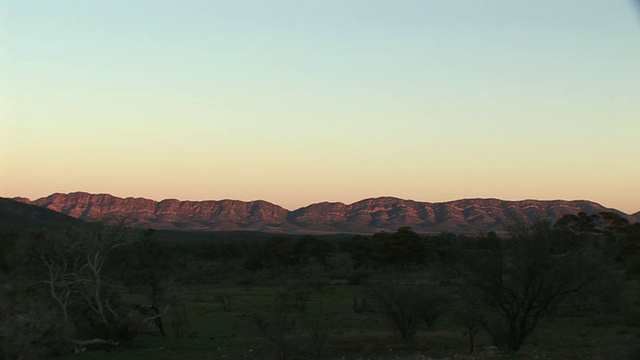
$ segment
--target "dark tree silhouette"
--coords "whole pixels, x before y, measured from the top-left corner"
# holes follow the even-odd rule
[[[432,286],[410,282],[404,282],[396,280],[390,283],[373,286],[370,287],[373,297],[384,314],[391,322],[404,340],[414,337],[423,321],[428,327],[432,327],[440,316],[445,312],[450,301]]]
[[[459,291],[465,310],[473,316],[489,334],[497,347],[506,352],[518,351],[542,319],[551,316],[556,306],[569,295],[578,292],[595,279],[597,272],[595,262],[589,261],[587,252],[579,248],[569,249],[557,246],[549,223],[537,223],[530,227],[522,225],[512,228],[510,239],[496,240],[490,249],[466,254],[464,272],[466,280]]]

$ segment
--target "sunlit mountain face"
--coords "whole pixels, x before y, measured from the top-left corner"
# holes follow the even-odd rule
[[[371,198],[348,204],[337,202],[318,203],[290,211],[278,205],[263,201],[246,202],[237,200],[201,201],[181,201],[173,199],[158,201],[142,198],[122,198],[106,194],[75,193],[55,194],[35,200],[20,198],[16,200],[56,211],[85,221],[99,221],[114,224],[125,219],[133,226],[143,228],[213,231],[248,230],[275,232],[315,232],[328,233],[341,232],[366,233],[384,230],[390,232],[406,225],[419,232],[437,232],[446,231],[462,233],[476,233],[480,231],[502,231],[510,225],[517,223],[530,223],[540,220],[555,221],[564,215],[582,212],[593,214],[605,211],[614,212],[632,221],[637,221],[640,214],[629,215],[590,201],[538,200],[507,201],[496,199],[464,199],[439,203],[421,202],[390,197]]]

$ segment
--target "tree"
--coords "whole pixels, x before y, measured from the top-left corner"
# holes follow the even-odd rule
[[[275,359],[286,360],[294,354],[299,346],[301,341],[300,312],[298,308],[291,305],[287,299],[288,297],[279,294],[275,296],[273,304],[264,308],[252,315],[251,320],[256,325],[261,336],[269,342],[273,347]]]
[[[313,353],[316,357],[320,357],[324,351],[330,335],[336,324],[329,315],[315,314],[307,314],[303,316],[301,321],[304,327],[307,331],[307,334],[310,340],[309,348],[312,349]]]
[[[287,237],[276,235],[271,237],[261,244],[258,243],[253,246],[249,255],[245,261],[244,266],[247,270],[258,271],[264,269],[280,271],[295,264],[296,260],[294,253],[292,240]]]
[[[293,288],[285,291],[276,293],[271,304],[265,304],[252,315],[250,319],[256,325],[261,337],[265,339],[273,349],[275,359],[284,360],[302,355],[306,352],[320,358],[325,348],[329,338],[335,328],[335,324],[330,313],[323,313],[321,306],[311,309],[306,305],[310,302],[312,293],[311,289]]]
[[[369,239],[368,237],[361,235],[354,235],[350,242],[346,243],[347,250],[351,257],[353,263],[353,267],[355,270],[369,267],[373,265],[372,255],[374,251],[377,239]]]
[[[381,240],[377,245],[375,250],[374,256],[379,266],[400,268],[415,265],[423,265],[426,261],[426,246],[418,234],[414,232],[408,227],[401,227],[394,233],[389,234],[385,233],[381,233],[377,234]]]
[[[313,258],[326,269],[328,264],[327,262],[330,255],[334,252],[335,248],[331,243],[325,240],[321,240],[311,235],[303,235],[298,238],[293,247],[293,254],[295,258],[297,258],[299,263],[304,264]]]
[[[469,352],[472,355],[475,351],[475,344],[476,336],[480,329],[481,325],[480,314],[477,308],[472,303],[466,302],[458,302],[453,310],[455,319],[462,324],[466,328],[468,340]]]
[[[510,238],[497,240],[489,250],[466,254],[464,273],[466,280],[460,289],[461,299],[465,304],[465,309],[473,309],[473,315],[492,338],[496,346],[506,352],[518,351],[542,319],[551,316],[558,304],[570,295],[580,291],[595,278],[596,265],[588,260],[588,253],[579,248],[558,247],[549,223],[537,223],[530,227],[522,225],[512,228]]]
[[[371,291],[375,300],[384,314],[392,323],[403,339],[409,339],[415,336],[420,325],[423,321],[429,328],[433,326],[438,318],[446,311],[448,300],[431,286],[409,282],[394,281],[380,286],[372,286]]]
[[[1,329],[4,334],[20,333],[23,339],[12,344],[12,348],[24,350],[42,357],[48,354],[60,354],[72,348],[98,345],[108,347],[132,340],[137,331],[138,324],[133,314],[119,300],[115,292],[111,290],[105,271],[105,265],[108,258],[115,249],[124,245],[129,241],[129,232],[124,226],[106,227],[100,226],[62,231],[47,231],[29,232],[17,240],[13,256],[15,263],[10,273],[13,284],[21,292],[7,295],[10,299],[4,307],[7,327]]]
[[[354,269],[366,267],[395,268],[405,268],[425,264],[427,259],[427,247],[424,240],[416,233],[408,227],[402,227],[393,233],[388,233],[383,231],[376,233],[370,238],[359,236],[354,236],[349,250],[354,264]]]
[[[181,260],[177,254],[174,247],[153,238],[154,231],[149,229],[124,249],[120,257],[128,261],[120,264],[121,272],[126,276],[125,284],[141,284],[148,289],[146,294],[149,301],[148,309],[152,315],[148,318],[155,325],[160,336],[167,336],[164,324],[163,318],[178,300],[169,282],[179,266]]]

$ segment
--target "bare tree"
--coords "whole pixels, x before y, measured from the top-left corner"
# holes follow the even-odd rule
[[[455,305],[454,312],[455,319],[463,325],[464,325],[467,331],[468,343],[469,348],[468,349],[470,354],[473,354],[475,352],[476,336],[479,331],[481,326],[481,322],[479,316],[478,308],[475,307],[468,303],[460,302]]]
[[[313,351],[314,355],[317,357],[321,356],[328,342],[331,332],[335,325],[335,323],[330,316],[319,314],[307,314],[302,317],[302,322],[306,330],[310,340],[310,347]]]
[[[460,290],[461,298],[468,315],[476,319],[492,338],[496,346],[506,352],[518,351],[541,320],[552,315],[554,310],[568,295],[576,293],[594,280],[596,265],[588,260],[588,252],[578,248],[567,248],[556,243],[550,225],[546,223],[539,223],[529,227],[522,225],[511,229],[510,239],[491,239],[491,245],[488,250],[466,254],[464,271],[466,279]]]
[[[311,289],[298,288],[275,294],[272,305],[261,309],[252,315],[251,320],[256,325],[261,336],[268,341],[273,348],[276,359],[285,360],[298,355],[306,349],[318,358],[323,353],[331,332],[334,327],[334,323],[331,315],[322,313],[321,305],[318,311],[313,311],[307,306],[310,301]]]
[[[169,312],[172,306],[179,301],[177,292],[172,283],[172,277],[179,265],[179,259],[175,254],[175,250],[169,245],[152,238],[154,230],[148,230],[128,247],[123,250],[122,258],[129,260],[120,265],[121,273],[125,274],[127,283],[143,285],[147,289],[146,296],[149,301],[149,305],[141,307],[150,314],[146,319],[154,324],[158,331],[159,335],[163,337],[167,335],[163,319]]]
[[[299,317],[292,309],[283,309],[283,313],[275,310],[252,315],[252,321],[257,327],[262,337],[267,340],[273,346],[275,358],[281,360],[287,360],[294,354],[301,341]]]
[[[189,330],[189,322],[187,310],[186,306],[183,301],[180,301],[175,304],[171,308],[169,312],[171,326],[173,333],[173,337],[179,339],[186,337]]]
[[[432,327],[436,321],[446,310],[447,299],[443,296],[432,286],[410,282],[396,280],[386,284],[379,284],[370,288],[374,298],[385,315],[392,323],[403,339],[408,339],[414,337],[421,323],[424,321],[428,327]]]
[[[104,277],[104,268],[105,262],[109,254],[116,248],[126,244],[128,233],[123,223],[120,227],[108,228],[99,227],[94,233],[80,233],[80,240],[71,244],[72,255],[79,257],[75,271],[70,274],[73,281],[68,283],[68,287],[74,287],[74,284],[81,284],[77,288],[79,293],[85,304],[91,311],[103,324],[107,324],[119,318],[120,314],[115,310],[111,303],[111,299],[106,296]]]
[[[111,291],[106,280],[105,263],[112,251],[128,242],[129,232],[124,223],[117,227],[106,227],[100,226],[62,231],[43,231],[27,234],[17,242],[14,254],[21,264],[14,269],[11,275],[17,285],[24,286],[21,297],[16,297],[12,302],[12,310],[8,315],[17,325],[22,324],[24,332],[32,332],[37,339],[37,333],[42,331],[50,338],[56,337],[52,344],[58,344],[65,343],[71,346],[80,347],[100,345],[108,347],[116,346],[119,341],[128,341],[133,334],[137,325],[126,309],[117,303],[115,293]],[[40,319],[38,328],[30,325],[43,312],[48,314],[46,323],[44,318]],[[49,324],[47,329],[41,329],[42,324]],[[42,345],[43,350],[50,345]]]

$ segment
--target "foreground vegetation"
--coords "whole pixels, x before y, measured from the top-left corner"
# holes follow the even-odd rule
[[[0,286],[0,359],[23,359],[53,357],[96,359],[270,359],[431,359],[458,358],[481,359],[500,358],[523,359],[637,359],[640,353],[633,350],[640,337],[640,285],[640,226],[611,213],[581,214],[565,216],[554,224],[515,225],[502,237],[492,233],[469,236],[451,234],[419,235],[407,228],[365,236],[274,235],[251,233],[188,233],[130,230],[125,223],[118,227],[89,226],[85,228],[17,231],[3,233]]]

